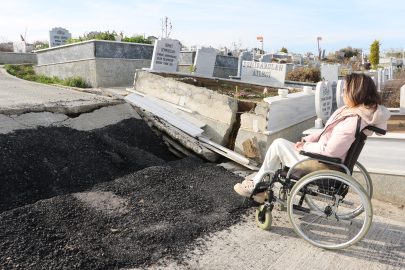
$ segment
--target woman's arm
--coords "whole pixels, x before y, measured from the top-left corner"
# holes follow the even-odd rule
[[[320,142],[308,142],[304,144],[303,149],[308,152],[315,153],[327,156],[340,158],[347,152],[354,141],[355,137],[357,121],[357,117],[348,117],[347,119],[337,125],[331,132],[329,140],[325,141],[320,139]]]

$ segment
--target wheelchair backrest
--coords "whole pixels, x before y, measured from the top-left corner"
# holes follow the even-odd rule
[[[359,115],[358,118],[356,132],[356,138],[354,142],[352,144],[347,154],[344,164],[349,170],[351,174],[352,172],[355,164],[364,146],[367,139],[367,135],[365,135],[362,131],[366,129],[368,129],[381,134],[384,135],[386,134],[386,131],[382,129],[374,127],[375,126],[367,126],[361,130],[360,129],[361,122],[361,118]]]

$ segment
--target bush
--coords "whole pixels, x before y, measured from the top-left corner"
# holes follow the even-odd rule
[[[96,34],[93,36],[90,35],[85,33],[83,37],[79,36],[79,38],[77,39],[70,39],[66,42],[69,44],[91,40],[95,39],[100,40],[107,40],[116,41],[115,36],[119,35],[114,31],[111,32],[107,31],[103,31],[105,32],[100,32]],[[121,42],[137,43],[152,44],[151,40],[147,39],[145,39],[141,36],[133,37],[123,37],[123,33],[121,32],[120,34],[122,38],[121,37]]]
[[[122,42],[139,43],[151,44],[152,42],[152,41],[148,39],[144,39],[142,36],[138,36],[136,37],[126,37],[121,39]]]
[[[286,73],[286,80],[291,81],[305,82],[316,83],[320,81],[321,81],[321,74],[320,69],[316,68],[298,68],[300,69],[290,70],[290,71]]]

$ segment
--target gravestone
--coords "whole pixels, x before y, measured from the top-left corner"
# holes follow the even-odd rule
[[[348,74],[352,73],[352,66],[350,65],[345,65],[341,66],[341,68],[339,68],[338,74],[343,76]]]
[[[336,65],[322,65],[320,69],[321,69],[321,77],[326,81],[331,81],[329,82],[338,81],[338,66]]]
[[[13,48],[15,53],[24,53],[28,52],[26,50],[26,43],[23,41],[19,42],[13,42]]]
[[[323,50],[322,57],[323,60],[325,57],[325,50]]]
[[[401,114],[405,114],[405,85],[401,87],[400,92],[400,112]]]
[[[213,75],[216,58],[217,54],[214,48],[210,48],[202,47],[197,50],[195,59],[194,64],[195,65],[197,69],[196,70],[193,74],[195,75],[207,77],[212,77]]]
[[[342,96],[343,92],[344,82],[343,80],[338,80],[336,88],[336,98],[337,108],[339,108],[345,105],[343,101],[343,97]]]
[[[262,55],[260,59],[258,60],[261,62],[269,62],[270,64],[271,61],[271,59],[270,55]]]
[[[151,69],[156,70],[170,72],[176,72],[178,63],[179,54],[181,46],[179,41],[177,40],[166,38],[160,38],[155,41],[153,54],[152,56]]]
[[[53,47],[61,45],[66,44],[68,39],[71,39],[71,35],[68,30],[64,29],[65,28],[56,27],[49,31],[49,47]]]
[[[250,52],[244,51],[246,52],[242,52],[239,57],[238,64],[238,72],[237,76],[241,76],[242,68],[243,61],[253,61],[253,56]]]
[[[258,84],[273,85],[284,86],[286,70],[288,65],[284,64],[280,64],[260,62],[248,61],[243,61],[241,76],[241,82],[248,82]]]
[[[318,82],[316,87],[315,98],[315,103],[316,113],[318,118],[315,122],[315,128],[323,128],[324,125],[327,121],[331,115],[332,109],[332,100],[333,96],[332,91],[332,84],[329,82]]]

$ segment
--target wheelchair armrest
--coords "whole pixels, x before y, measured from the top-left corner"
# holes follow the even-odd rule
[[[316,154],[308,152],[301,150],[300,150],[299,154],[313,158],[318,159],[321,161],[325,161],[335,163],[342,164],[342,160],[339,158],[335,158],[322,155],[318,154]]]

